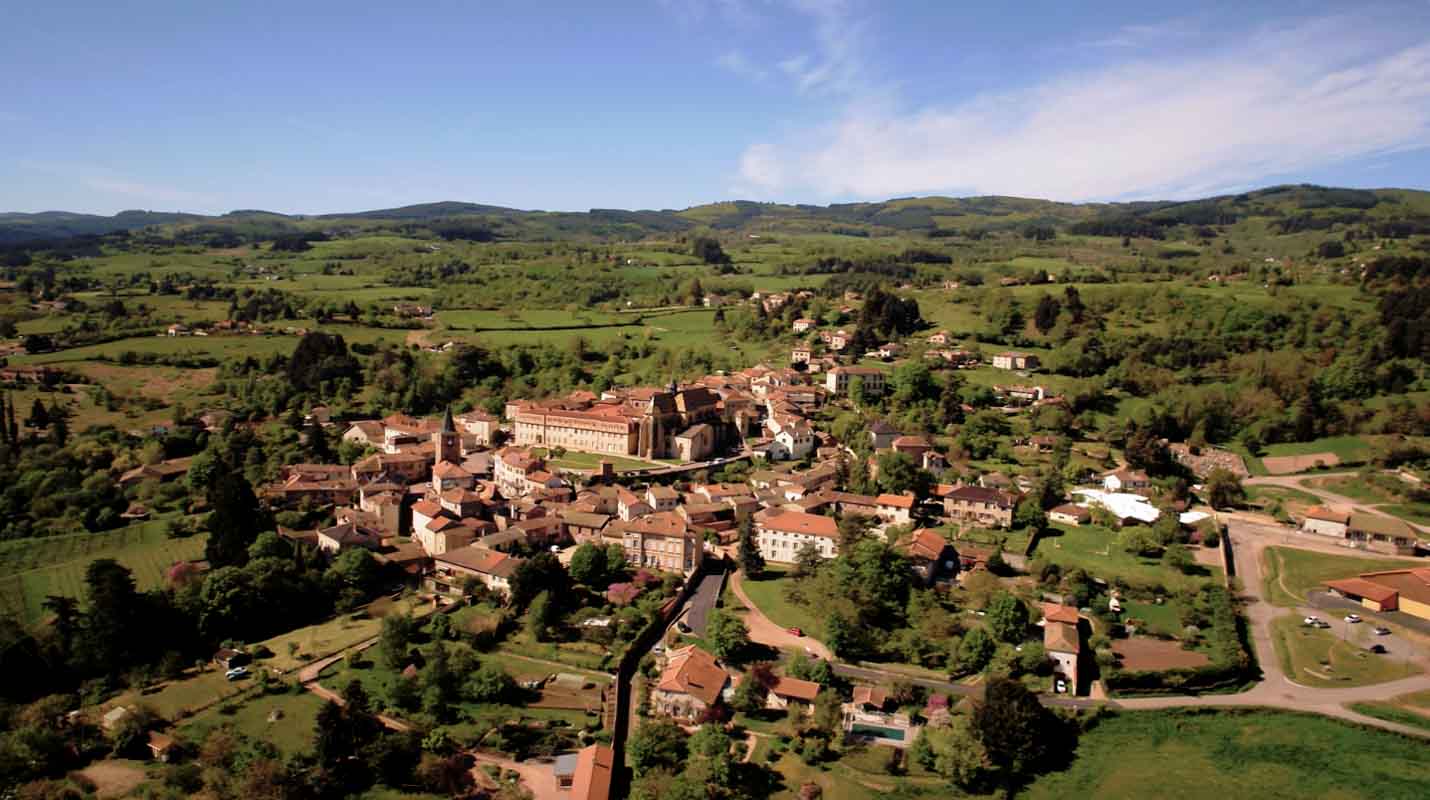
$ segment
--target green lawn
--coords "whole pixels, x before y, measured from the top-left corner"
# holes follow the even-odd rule
[[[822,638],[823,622],[808,610],[789,601],[785,595],[785,587],[793,581],[786,570],[771,567],[767,567],[762,576],[757,579],[746,577],[741,581],[744,591],[757,608],[776,624],[784,628],[799,627],[808,635],[817,638]]]
[[[1148,587],[1163,586],[1171,590],[1200,584],[1210,578],[1203,576],[1189,576],[1163,567],[1158,559],[1140,557],[1128,553],[1117,545],[1117,533],[1095,525],[1072,526],[1053,525],[1039,541],[1034,555],[1058,564],[1066,570],[1074,567],[1083,569],[1093,576],[1107,580],[1120,578],[1129,585]],[[1208,568],[1213,578],[1221,573],[1219,568]]]
[[[1306,592],[1318,587],[1326,581],[1354,576],[1366,572],[1417,566],[1422,566],[1421,562],[1402,560],[1333,555],[1287,547],[1274,546],[1265,548],[1263,568],[1266,599],[1276,605],[1293,607],[1304,604]]]
[[[115,530],[98,533],[80,533],[0,542],[0,613],[11,613],[27,620],[37,620],[43,613],[41,605],[45,597],[52,594],[83,598],[85,570],[94,559],[112,558],[132,570],[138,589],[145,590],[164,585],[166,572],[176,561],[202,559],[206,534],[172,540],[165,535],[166,520],[154,520]]]
[[[662,464],[626,457],[601,453],[593,453],[568,450],[562,457],[548,459],[555,467],[577,470],[596,470],[602,460],[609,461],[617,471],[636,470],[659,468]],[[533,453],[544,456],[546,452],[544,448],[532,448]]]
[[[1181,638],[1183,627],[1180,622],[1178,605],[1174,599],[1169,598],[1161,604],[1145,603],[1128,600],[1123,602],[1124,618],[1141,620],[1142,624],[1140,630],[1177,638]]]
[[[1272,625],[1273,643],[1284,671],[1294,682],[1313,687],[1347,687],[1377,684],[1419,674],[1421,670],[1409,663],[1402,654],[1391,653],[1384,655],[1371,654],[1365,649],[1376,638],[1363,626],[1350,626],[1350,640],[1344,640],[1332,631],[1304,626],[1299,616],[1290,615],[1274,620]]]
[[[1371,450],[1369,442],[1359,436],[1341,436],[1318,439],[1306,442],[1286,443],[1266,445],[1261,456],[1287,456],[1308,455],[1325,452],[1331,452],[1338,456],[1342,464],[1363,462],[1369,457]]]
[[[1242,712],[1170,711],[1123,713],[1105,720],[1083,736],[1070,769],[1038,778],[1021,796],[1032,800],[1113,799],[1156,796],[1191,800],[1336,798],[1340,800],[1380,800],[1422,798],[1430,781],[1430,764],[1424,740],[1356,726],[1318,716],[1266,710],[1250,710]]]
[[[228,724],[251,738],[270,742],[286,755],[294,755],[310,751],[312,747],[316,718],[324,702],[314,694],[305,690],[285,691],[248,698],[232,706],[232,713],[223,713],[230,708],[227,704],[219,704],[184,721],[178,728],[179,733],[190,742],[200,742],[214,728]],[[278,717],[271,722],[269,717],[276,713]]]
[[[1351,704],[1349,708],[1360,713],[1380,719],[1414,727],[1430,730],[1430,690],[1398,696],[1385,701],[1358,703]]]

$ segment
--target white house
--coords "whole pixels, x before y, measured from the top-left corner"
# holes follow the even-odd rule
[[[769,509],[756,514],[754,518],[757,543],[762,555],[766,561],[777,563],[795,563],[800,551],[812,543],[821,557],[825,559],[834,559],[838,553],[838,528],[834,518],[820,515],[774,509]]]
[[[1342,539],[1346,537],[1350,522],[1350,514],[1321,506],[1314,506],[1307,510],[1301,526],[1301,531]]]

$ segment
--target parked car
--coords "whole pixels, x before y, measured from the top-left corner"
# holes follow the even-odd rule
[[[1386,646],[1379,644],[1374,644],[1368,648],[1369,651],[1376,654],[1385,654],[1388,652]]]
[[[1321,621],[1318,617],[1312,616],[1308,616],[1304,618],[1303,623],[1308,626],[1317,626]]]
[[[687,624],[683,621],[678,621],[676,624],[677,629],[684,634],[688,634],[692,632],[692,628]]]
[[[657,643],[652,647],[651,652],[658,655],[665,652],[665,646],[661,643]]]
[[[803,632],[801,628],[797,627],[791,627],[787,629],[787,632],[797,637],[803,637]]]
[[[1359,623],[1362,621],[1361,617],[1355,614],[1349,614],[1344,617],[1344,622],[1354,624]]]
[[[1391,634],[1391,630],[1383,626],[1379,626],[1374,629],[1374,634],[1378,636],[1385,636]]]
[[[226,670],[225,677],[230,681],[234,681],[246,677],[249,673],[248,668],[241,666]]]
[[[1064,679],[1057,679],[1055,683],[1055,692],[1060,694],[1067,692],[1067,685]]]

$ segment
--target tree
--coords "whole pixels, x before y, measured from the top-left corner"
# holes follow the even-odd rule
[[[576,582],[589,588],[601,586],[607,581],[607,554],[605,549],[590,542],[586,542],[579,546],[572,555],[568,569],[571,576]]]
[[[362,373],[361,366],[350,353],[342,336],[312,330],[302,337],[288,361],[287,374],[290,383],[298,390],[310,392],[318,391],[326,383],[330,384],[345,378],[355,385],[361,383]]]
[[[309,454],[318,463],[331,463],[334,459],[326,431],[322,425],[315,419],[307,431],[307,445]]]
[[[710,644],[715,655],[725,659],[734,660],[749,649],[750,643],[748,627],[742,619],[723,609],[716,609],[710,613],[707,622],[705,637]]]
[[[977,791],[984,787],[990,776],[992,765],[975,729],[972,716],[964,714],[958,714],[951,717],[948,725],[943,727],[926,726],[910,751],[923,767],[939,774],[958,787],[970,791]]]
[[[817,546],[812,542],[807,542],[796,552],[794,576],[798,578],[815,574],[824,561]]]
[[[1119,537],[1120,544],[1126,552],[1141,556],[1149,556],[1157,554],[1161,550],[1161,545],[1148,527],[1140,525],[1131,525],[1124,528]]]
[[[908,454],[891,450],[878,455],[878,486],[884,492],[895,494],[912,493],[920,503],[927,498],[933,487],[934,482],[932,475],[918,466]]]
[[[364,548],[349,548],[341,551],[328,570],[328,578],[333,581],[340,595],[345,592],[351,593],[357,605],[377,591],[380,578],[380,567],[370,551]]]
[[[500,703],[508,701],[514,696],[517,687],[513,678],[497,664],[485,664],[469,676],[463,687],[463,694],[469,701],[481,703]]]
[[[37,397],[33,402],[30,413],[25,422],[26,426],[32,428],[37,429],[46,428],[50,423],[50,415],[41,398]]]
[[[1246,498],[1245,491],[1239,478],[1228,470],[1221,468],[1216,468],[1208,475],[1206,486],[1208,501],[1213,508],[1218,509],[1234,508],[1244,503]]]
[[[1192,573],[1196,567],[1196,563],[1186,546],[1179,544],[1171,544],[1165,548],[1162,558],[1162,564],[1170,569],[1174,569],[1184,574]]]
[[[958,667],[965,672],[976,672],[983,669],[992,657],[996,649],[996,644],[992,638],[983,628],[977,627],[968,631],[961,640],[956,651]]]
[[[723,264],[730,263],[731,259],[723,250],[718,240],[711,237],[698,237],[692,241],[692,254],[707,264]]]
[[[1028,610],[1021,600],[1010,593],[1004,592],[994,597],[987,610],[987,619],[989,628],[995,637],[1010,644],[1020,644],[1026,636],[1029,620]]]
[[[551,628],[559,621],[559,613],[548,591],[541,591],[531,602],[526,613],[526,629],[534,641],[543,642],[548,640]]]
[[[404,614],[393,614],[383,618],[380,629],[378,645],[379,655],[385,667],[395,672],[401,670],[406,666],[408,658],[408,648],[415,630],[415,624],[411,617]]]
[[[516,569],[510,581],[510,600],[512,605],[519,609],[525,608],[538,594],[544,591],[549,592],[551,597],[559,598],[564,597],[569,590],[570,577],[555,555],[548,552],[543,552],[523,561]]]
[[[82,642],[79,649],[86,661],[101,671],[115,674],[132,663],[141,612],[141,599],[136,590],[134,578],[130,570],[112,559],[96,559],[88,565],[85,572],[86,594],[86,612],[84,616]]]
[[[1046,763],[1055,751],[1065,746],[1060,737],[1062,725],[1020,681],[1007,678],[993,678],[986,688],[983,704],[977,707],[973,715],[973,726],[991,764],[999,770],[1005,785],[1012,786]]]
[[[212,567],[241,566],[248,561],[248,549],[254,542],[258,532],[272,527],[266,512],[262,510],[250,484],[240,472],[228,471],[218,476],[208,493],[208,501],[212,510],[208,519],[210,535],[205,548],[206,557]]]
[[[1024,528],[1032,532],[1040,532],[1046,529],[1048,525],[1048,519],[1040,497],[1031,494],[1024,497],[1016,506],[1013,519],[1014,526],[1018,528]]]
[[[687,738],[685,732],[671,719],[662,717],[642,723],[630,737],[626,747],[626,754],[636,777],[641,777],[656,769],[676,770],[684,763],[687,753]]]
[[[1034,323],[1039,332],[1045,335],[1055,326],[1062,305],[1050,295],[1045,293],[1040,298],[1034,314]]]
[[[839,518],[837,524],[839,552],[846,553],[851,552],[856,544],[865,538],[876,522],[876,518],[863,514],[847,514]]]
[[[58,448],[63,448],[67,442],[69,437],[69,433],[68,424],[65,416],[60,414],[53,415],[49,433],[49,442]]]
[[[763,571],[765,567],[765,560],[758,547],[751,515],[743,514],[738,521],[738,537],[737,564],[747,577],[758,577]]]

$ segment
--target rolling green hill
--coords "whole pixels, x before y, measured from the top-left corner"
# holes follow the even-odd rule
[[[111,217],[63,212],[0,215],[0,245],[141,230],[157,236],[235,236],[245,241],[260,241],[291,233],[433,233],[443,238],[525,241],[582,239],[627,240],[706,229],[719,233],[826,233],[868,237],[906,233],[933,237],[981,235],[999,231],[1023,232],[1038,228],[1076,234],[1185,239],[1187,230],[1206,239],[1208,230],[1240,225],[1247,233],[1289,234],[1330,230],[1334,226],[1363,226],[1370,235],[1396,238],[1430,232],[1430,192],[1401,189],[1362,190],[1286,184],[1250,192],[1194,200],[1077,204],[1006,196],[909,198],[822,206],[733,201],[708,204],[680,210],[593,209],[587,212],[547,212],[452,201],[418,204],[397,208],[318,215],[288,215],[256,210],[236,211],[221,216],[129,211]]]

